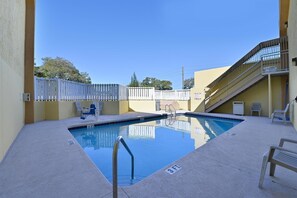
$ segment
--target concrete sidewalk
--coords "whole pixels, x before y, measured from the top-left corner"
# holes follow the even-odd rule
[[[119,197],[229,197],[297,197],[297,173],[290,171],[277,166],[275,177],[270,177],[266,174],[263,189],[257,188],[263,153],[267,152],[270,144],[277,144],[282,137],[297,139],[297,133],[290,124],[271,123],[270,119],[261,117],[245,117],[245,121],[174,163],[183,168],[171,176],[162,169],[147,178],[132,186],[119,189]],[[59,121],[45,121],[25,126],[20,133],[0,166],[0,197],[104,197],[112,197],[112,186],[83,151],[80,145],[71,143],[72,141],[76,142],[68,130],[70,126],[93,123],[92,118],[82,122],[78,117]],[[152,114],[138,113],[130,113],[125,115],[109,116],[100,116],[96,122],[100,123],[125,119],[131,119],[143,116],[152,116]]]

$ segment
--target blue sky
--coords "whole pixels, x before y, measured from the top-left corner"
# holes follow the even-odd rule
[[[278,37],[278,0],[218,0],[214,1],[200,0],[68,0],[36,0],[35,63],[41,65],[41,57],[62,57],[68,59],[81,71],[89,73],[93,83],[116,83],[126,85],[130,82],[131,77],[134,71],[139,81],[147,77],[154,77],[173,82],[173,88],[181,89],[181,69],[183,64],[185,69],[185,78],[193,77],[195,71],[209,68],[232,65],[256,45],[260,42]]]

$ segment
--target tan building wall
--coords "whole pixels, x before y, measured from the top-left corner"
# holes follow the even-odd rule
[[[48,101],[46,102],[45,103],[45,119],[48,120],[59,120],[59,102],[55,101]]]
[[[41,101],[35,101],[34,104],[34,122],[37,122],[45,120],[45,103],[47,102]]]
[[[177,102],[179,106],[179,110],[190,110],[191,106],[191,100],[181,100],[177,101]]]
[[[289,71],[290,69],[289,80],[289,85],[290,101],[294,99],[297,95],[297,66],[292,62],[292,58],[297,57],[297,1],[295,0],[291,0],[290,3],[289,13],[288,28],[289,49],[289,62],[290,66]],[[297,104],[296,102],[292,103],[294,104],[292,108],[291,107],[292,115],[292,121],[296,130],[297,130]]]
[[[102,113],[104,115],[118,115],[123,113],[127,113],[129,109],[128,108],[128,101],[104,101]]]
[[[175,109],[176,110],[190,110],[190,106],[191,100],[160,100],[160,108],[161,110],[165,110],[165,106],[168,105],[172,105]],[[153,111],[155,111],[154,109]]]
[[[76,114],[76,109],[75,105],[73,101],[60,101],[59,104],[59,119],[64,119],[68,118],[75,117],[77,113]]]
[[[129,111],[129,102],[127,101],[120,101],[119,111],[119,115],[120,114],[128,113]]]
[[[261,116],[268,116],[268,82],[267,78],[265,78],[240,94],[236,96],[230,100],[219,107],[212,111],[214,113],[225,113],[232,114],[233,112],[233,101],[243,101],[244,103],[244,115],[251,115],[250,110],[251,106],[253,102],[259,102],[261,105],[262,109]],[[282,84],[282,78],[287,78],[284,76],[278,76],[276,77],[272,77],[272,103],[273,109],[283,109],[282,98],[283,93]],[[253,114],[256,115],[258,114]]]
[[[13,0],[5,1],[1,0],[0,3],[0,72],[0,91],[1,95],[0,100],[0,162],[24,124],[25,116],[24,103],[22,100],[22,94],[24,91],[24,64],[25,48],[24,44],[25,36],[25,0]]]
[[[156,104],[155,100],[129,100],[129,111],[142,112],[151,112],[156,110]]]
[[[191,90],[191,106],[190,110],[196,112],[204,112],[205,110],[204,105],[205,93],[204,88],[221,75],[230,68],[230,66],[226,66],[226,67],[215,68],[213,69],[203,70],[195,72],[194,77],[194,86]]]
[[[46,120],[59,120],[78,116],[74,101],[59,101],[61,102],[55,101],[35,101],[34,104],[34,121],[36,122]],[[128,101],[104,101],[103,104],[102,114],[105,115],[116,115],[126,113],[128,112]],[[81,101],[82,108],[83,107],[89,107],[92,102],[93,101]]]

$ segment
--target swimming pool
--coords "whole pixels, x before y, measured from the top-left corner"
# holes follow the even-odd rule
[[[122,136],[134,155],[135,161],[135,174],[134,179],[131,179],[131,157],[121,144],[118,153],[118,182],[120,186],[124,186],[131,185],[150,175],[156,171],[167,166],[173,162],[181,158],[207,142],[238,124],[242,120],[236,120],[216,118],[197,116],[193,117],[181,115],[174,118],[164,118],[155,120],[133,121],[102,125],[86,128],[70,129],[71,133],[94,163],[110,182],[112,182],[112,153],[114,142],[118,136]]]

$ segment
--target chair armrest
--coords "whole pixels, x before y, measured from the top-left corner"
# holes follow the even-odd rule
[[[272,113],[285,113],[285,111],[283,110],[276,110]]]
[[[284,143],[284,142],[288,142],[292,143],[297,144],[297,140],[282,138],[281,139],[279,145],[279,147],[283,147]]]
[[[274,152],[276,150],[284,151],[287,152],[292,153],[297,155],[297,152],[287,149],[286,149],[282,147],[275,146],[271,146],[270,148],[270,152]]]
[[[86,113],[90,111],[90,108],[88,107],[82,107],[81,113],[82,111],[82,113]]]

